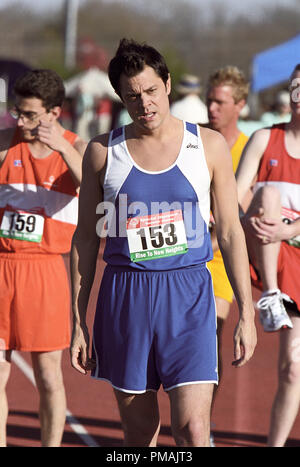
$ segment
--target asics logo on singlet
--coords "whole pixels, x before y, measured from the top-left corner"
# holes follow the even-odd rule
[[[191,149],[189,148],[194,149],[198,149],[198,145],[194,145],[190,143],[185,147],[187,148]]]

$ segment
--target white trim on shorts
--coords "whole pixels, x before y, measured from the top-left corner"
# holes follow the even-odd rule
[[[123,388],[118,387],[114,385],[111,381],[105,378],[92,376],[93,379],[98,380],[104,381],[108,383],[115,389],[119,391],[131,394],[143,394],[147,392],[158,392],[159,389],[148,389],[137,391],[139,390],[130,390]],[[214,384],[218,385],[218,381],[216,380],[206,380],[204,381],[193,381],[189,382],[179,383],[168,388],[163,388],[164,391],[167,392],[175,388],[183,386],[201,384]]]
[[[165,390],[166,392],[178,387],[189,385],[204,384],[214,384],[218,385],[218,381],[216,380],[205,380],[201,381],[193,381],[189,382],[179,383],[168,388],[164,388],[164,392]]]

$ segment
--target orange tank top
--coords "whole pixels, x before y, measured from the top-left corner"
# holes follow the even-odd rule
[[[0,252],[36,253],[45,254],[62,254],[70,251],[71,240],[77,223],[78,199],[75,185],[67,166],[59,152],[53,151],[47,158],[39,159],[32,156],[28,144],[21,140],[17,129],[0,171]],[[66,130],[63,136],[73,145],[78,135]]]
[[[285,123],[273,125],[271,128],[270,138],[266,149],[261,160],[258,172],[257,179],[254,189],[254,191],[265,185],[272,185],[280,191],[281,195],[281,202],[283,207],[292,211],[300,215],[300,159],[291,157],[287,151],[285,145]]]

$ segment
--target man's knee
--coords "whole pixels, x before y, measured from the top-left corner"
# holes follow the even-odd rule
[[[257,190],[253,199],[255,204],[256,203],[258,204],[262,207],[270,207],[275,206],[277,207],[281,205],[281,196],[279,191],[275,186],[269,185],[265,185]]]
[[[291,360],[290,361],[281,366],[279,370],[279,378],[281,382],[286,383],[290,385],[296,385],[300,386],[300,362]]]
[[[128,423],[123,421],[122,425],[124,434],[125,445],[136,446],[150,446],[153,441],[157,437],[160,425],[159,421],[150,420],[144,420],[143,423],[129,422]]]
[[[35,377],[38,389],[48,393],[52,393],[60,391],[64,388],[60,359],[59,355],[55,356],[48,353],[41,356],[35,355],[33,357],[33,364]]]
[[[194,416],[183,426],[172,426],[173,434],[175,440],[177,445],[182,447],[187,446],[202,447],[209,446],[210,426],[210,420],[206,417],[198,417]]]
[[[11,351],[0,350],[0,390],[2,391],[5,389],[7,382],[9,378],[11,365]]]

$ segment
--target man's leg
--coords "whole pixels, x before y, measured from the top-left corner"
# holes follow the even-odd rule
[[[60,446],[64,428],[66,415],[66,403],[65,392],[61,367],[62,350],[50,352],[32,352],[32,363],[38,390],[40,397],[40,412],[41,434],[42,446],[47,447],[56,447]]]
[[[159,413],[156,392],[151,391],[141,394],[130,394],[115,390],[115,395],[118,403],[124,434],[124,446],[149,447],[154,447],[156,446],[160,425]]]
[[[253,235],[246,229],[246,236],[248,252],[251,262],[258,272],[261,279],[263,293],[260,299],[257,303],[257,307],[260,312],[260,319],[265,331],[276,331],[283,327],[288,327],[292,328],[292,323],[286,311],[283,303],[281,291],[279,290],[277,277],[278,273],[278,261],[281,245],[281,241],[273,242],[269,242],[268,236],[262,240]],[[275,187],[269,186],[265,186],[257,191],[247,212],[247,217],[252,218],[251,222],[255,224],[257,218],[263,217],[271,219],[281,220],[281,204],[280,193]]]
[[[300,398],[300,316],[292,315],[291,317],[293,325],[293,329],[285,330],[280,332],[280,345],[278,371],[278,387],[275,399],[272,408],[268,446],[273,447],[281,447],[285,444],[293,425],[299,410]]]
[[[252,262],[259,271],[263,286],[263,291],[273,290],[278,288],[277,277],[277,265],[281,242],[263,243],[258,240],[246,232],[246,236],[249,255]],[[281,219],[281,206],[280,193],[275,187],[266,186],[257,191],[247,212],[248,217],[255,216],[259,217],[258,213],[261,208],[263,211],[263,217]]]
[[[6,428],[8,413],[8,405],[6,393],[6,386],[9,378],[11,365],[11,351],[0,350],[0,447],[6,447]]]
[[[214,385],[211,383],[202,383],[200,384],[192,384],[180,386],[169,391],[169,395],[171,406],[171,420],[172,432],[177,446],[186,447],[210,447],[210,423],[211,407]]]

